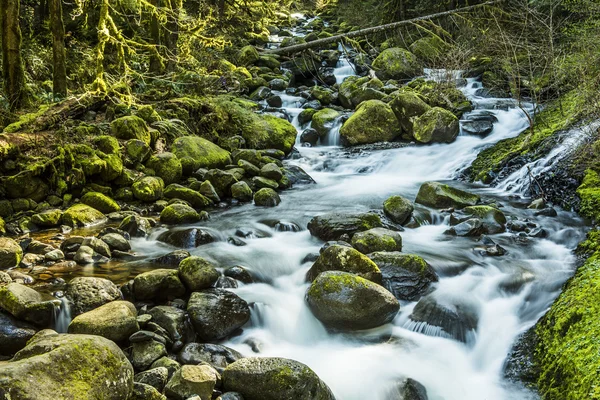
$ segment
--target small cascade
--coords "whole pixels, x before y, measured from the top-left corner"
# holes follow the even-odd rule
[[[68,327],[72,320],[71,311],[70,301],[61,293],[57,293],[57,297],[61,302],[60,306],[55,308],[54,317],[54,330],[59,333],[67,333]]]
[[[343,124],[343,117],[338,117],[333,123],[331,128],[325,137],[321,139],[321,143],[326,146],[340,146],[340,130]]]
[[[342,44],[339,44],[338,50],[342,55],[339,60],[334,70],[334,75],[336,79],[336,84],[341,84],[347,77],[356,75],[354,67],[351,63],[347,58],[348,50],[344,48]]]

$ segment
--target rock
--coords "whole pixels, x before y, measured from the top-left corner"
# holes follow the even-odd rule
[[[52,331],[42,331],[32,338],[26,347],[15,355],[11,361],[0,365],[0,392],[10,393],[12,399],[32,399],[41,400],[74,399],[128,400],[133,388],[133,368],[118,346],[111,341],[99,336],[63,334],[59,335]]]
[[[212,243],[216,240],[210,232],[202,229],[194,228],[188,228],[190,229],[172,230],[165,232],[158,236],[157,240],[175,247],[186,249],[194,248],[204,244]]]
[[[90,311],[110,302],[120,299],[122,296],[120,291],[116,285],[108,279],[93,277],[75,277],[67,285],[65,291],[65,296],[71,301],[71,310],[74,316]]]
[[[273,163],[267,163],[261,168],[260,173],[262,177],[276,181],[280,181],[283,176],[282,170],[281,169],[277,164]]]
[[[469,134],[484,137],[491,133],[493,129],[493,122],[487,119],[472,119],[474,120],[469,120],[462,122],[461,127],[463,131]]]
[[[160,215],[160,219],[161,223],[166,224],[184,224],[198,222],[201,218],[199,213],[189,206],[182,204],[173,204],[164,208]]]
[[[32,217],[31,222],[38,226],[42,228],[48,228],[55,227],[60,225],[63,214],[62,210],[58,209],[50,209],[34,215]]]
[[[304,144],[308,143],[312,146],[316,146],[319,140],[320,136],[320,135],[317,130],[316,130],[312,128],[307,128],[309,129],[306,129],[301,133],[300,140],[301,143]]]
[[[137,315],[137,311],[132,303],[125,301],[113,301],[97,308],[79,315],[72,320],[68,328],[69,333],[82,334],[99,335],[116,342],[123,342],[129,338],[133,333],[139,330],[139,326],[136,319]]]
[[[483,227],[483,223],[480,219],[476,218],[470,218],[450,228],[446,233],[453,235],[466,237],[467,236],[477,236],[481,235],[485,233],[485,229]]]
[[[355,109],[360,104],[365,101],[374,100],[382,100],[386,95],[382,91],[384,85],[379,79],[375,78],[351,76],[343,81],[339,89],[339,100],[343,107],[350,109]]]
[[[109,246],[102,240],[95,237],[86,237],[81,244],[82,247],[87,247],[91,248],[94,252],[99,254],[105,257],[110,258],[111,254]]]
[[[177,184],[171,184],[165,188],[164,193],[164,197],[168,199],[179,199],[183,200],[187,202],[194,208],[198,209],[202,209],[211,205],[214,200],[212,200],[212,192],[210,196],[204,195],[200,192]],[[216,198],[216,202],[220,201],[219,200],[218,195]],[[212,191],[214,192],[214,188]]]
[[[248,184],[244,181],[240,181],[232,185],[231,188],[232,197],[237,200],[244,202],[248,202],[253,200],[253,194],[252,190]]]
[[[402,236],[397,232],[382,228],[374,228],[363,232],[359,232],[353,235],[352,240],[352,246],[361,252],[366,254],[378,251],[402,251]]]
[[[386,394],[386,399],[391,400],[428,400],[427,392],[425,387],[417,381],[410,378],[407,378],[400,382],[397,387],[396,387]]]
[[[137,342],[132,343],[132,348],[131,352],[132,364],[136,370],[141,371],[148,369],[152,363],[161,357],[168,355],[164,344],[153,340],[149,341]]]
[[[495,207],[481,205],[479,206],[472,206],[466,207],[462,210],[465,214],[473,216],[482,220],[483,227],[488,234],[493,234],[505,232],[507,220],[504,213]]]
[[[182,177],[182,166],[180,161],[174,153],[164,152],[151,157],[147,163],[147,167],[148,167],[155,171],[156,175],[162,179],[165,185],[168,185],[180,181]]]
[[[377,265],[381,272],[382,276],[382,285],[393,294],[396,298],[406,301],[415,301],[423,295],[427,293],[432,283],[437,282],[438,277],[434,269],[422,258],[416,255],[409,254],[405,254],[398,252],[375,252],[369,254],[369,258]]]
[[[27,323],[16,320],[11,315],[1,312],[0,313],[0,356],[12,356],[26,346],[27,342],[36,334],[37,330],[35,327]],[[2,380],[0,377],[0,385]]]
[[[244,400],[243,396],[239,393],[235,392],[227,392],[218,397],[217,400]]]
[[[11,283],[4,286],[0,286],[0,308],[6,310],[17,319],[26,321],[41,327],[47,327],[53,322],[55,307],[60,306],[60,301],[51,296],[42,294],[31,288],[17,283]]]
[[[279,188],[279,183],[273,180],[265,178],[261,176],[256,176],[252,178],[252,183],[254,187],[258,189],[267,188],[275,190]]]
[[[129,160],[132,164],[142,163],[146,162],[152,153],[152,150],[149,145],[145,141],[137,139],[131,139],[126,142],[125,147],[125,151],[127,156]]]
[[[243,355],[232,349],[221,345],[213,344],[188,343],[182,349],[178,356],[179,361],[183,364],[199,364],[208,363],[220,373],[222,373],[227,366],[243,357]]]
[[[181,262],[192,255],[189,252],[184,250],[177,250],[172,252],[151,260],[150,262],[154,264],[158,264],[167,266],[178,267]]]
[[[223,373],[223,388],[228,392],[239,392],[245,400],[294,400],[298,399],[309,400],[335,400],[333,394],[324,382],[307,366],[297,361],[281,358],[255,358],[251,357],[239,360],[228,366]]]
[[[214,203],[220,203],[221,199],[211,182],[208,180],[204,180],[198,187],[198,183],[192,183],[193,189],[198,188],[199,193],[209,199]]]
[[[167,331],[172,341],[178,341],[184,339],[184,335],[186,330],[186,322],[187,316],[184,310],[169,306],[155,306],[147,312],[152,316],[152,321],[154,322]]]
[[[413,131],[413,135],[416,140],[421,143],[450,143],[455,140],[459,133],[459,122],[457,117],[451,112],[439,107],[434,107],[414,120]]]
[[[249,46],[242,47],[239,52],[237,58],[237,65],[247,66],[255,63],[259,61],[260,57],[257,50],[254,46],[248,45]]]
[[[219,197],[229,197],[231,193],[230,187],[239,180],[230,172],[215,169],[210,169],[206,175],[206,179],[210,181]]]
[[[430,35],[417,40],[410,45],[410,51],[414,54],[421,60],[430,63],[437,61],[443,55],[450,50],[451,46],[435,34]]]
[[[169,376],[169,370],[165,367],[158,367],[136,374],[134,377],[134,382],[136,382],[148,385],[154,388],[160,392],[162,392],[168,380]]]
[[[389,48],[385,50],[373,61],[372,66],[376,73],[378,78],[382,80],[395,79],[397,80],[410,79],[422,74],[422,70],[414,54],[402,48]]]
[[[401,196],[395,195],[397,196],[392,196],[385,201],[383,205],[383,210],[386,216],[395,223],[403,225],[409,222],[411,217],[414,210],[414,206],[410,201],[406,199]]]
[[[12,268],[18,266],[23,258],[23,251],[19,244],[15,240],[8,238],[4,237],[0,237],[0,269],[7,269]]]
[[[111,250],[116,250],[126,252],[131,250],[131,246],[128,240],[121,235],[117,233],[109,233],[102,236],[101,240],[107,244]]]
[[[220,381],[220,376],[215,369],[207,365],[185,365],[175,372],[165,388],[165,393],[171,398],[178,400],[185,400],[195,395],[199,396],[200,400],[211,400],[213,392],[218,381]]]
[[[165,367],[168,371],[168,379],[170,379],[175,372],[180,368],[181,368],[180,364],[176,361],[172,359],[165,356],[160,358],[154,362],[151,366],[153,369]]]
[[[69,208],[65,211],[62,217],[62,223],[69,226],[74,227],[80,227],[87,226],[100,223],[104,221],[105,219],[104,215],[99,211],[87,205],[83,204],[75,204]]]
[[[448,337],[463,342],[468,343],[472,341],[471,336],[476,333],[478,322],[478,310],[476,304],[470,302],[466,299],[455,298],[453,299],[440,299],[433,293],[420,299],[409,318],[416,323],[427,323],[419,325],[419,331],[428,335],[428,330],[427,325],[440,328],[439,336]]]
[[[188,289],[191,292],[199,290],[211,288],[219,278],[220,274],[211,263],[200,257],[195,256],[191,257],[188,257],[179,264],[179,277]]]
[[[337,96],[333,90],[320,86],[314,86],[311,90],[310,95],[311,93],[311,99],[318,100],[321,104],[326,105],[332,104],[337,100]]]
[[[53,262],[57,262],[65,259],[65,255],[64,254],[61,250],[55,249],[45,254],[44,259],[46,261]]]
[[[331,213],[312,218],[308,225],[311,235],[315,236],[324,241],[337,240],[343,235],[353,235],[357,232],[365,231],[374,228],[382,226],[380,218],[377,214],[371,213],[352,214],[342,213]]]
[[[366,144],[392,141],[401,135],[401,130],[397,119],[391,107],[385,103],[379,100],[369,100],[360,104],[357,110],[344,124],[340,130],[340,137],[341,141],[344,146],[352,146],[362,144]]]
[[[133,387],[133,391],[131,397],[127,400],[166,400],[167,398],[158,391],[158,390],[151,386],[143,383],[134,382]]]
[[[225,269],[224,274],[225,276],[233,278],[247,284],[255,282],[253,278],[249,271],[245,268],[241,266],[233,266]]]
[[[23,171],[13,176],[4,177],[2,183],[6,191],[7,198],[18,199],[29,199],[38,202],[43,201],[47,196],[49,192],[49,187],[41,178],[34,176],[34,169]]]
[[[327,271],[340,271],[355,274],[373,282],[381,284],[381,272],[375,263],[371,261],[368,257],[353,248],[337,245],[332,245],[324,250],[319,256],[311,268],[307,273],[307,280],[314,281],[320,273]]]
[[[125,116],[113,120],[110,125],[110,133],[118,139],[124,140],[137,139],[142,141],[148,145],[150,145],[152,140],[150,132],[144,120],[136,116]]]
[[[81,202],[103,213],[108,214],[112,212],[117,212],[121,210],[120,206],[113,200],[109,197],[101,193],[95,192],[88,192],[81,198]]]
[[[461,209],[470,206],[476,205],[480,200],[479,196],[438,182],[424,182],[420,188],[416,198],[415,202],[429,207],[438,208],[456,208]]]
[[[132,185],[132,189],[134,197],[138,200],[145,202],[153,202],[162,198],[163,197],[164,181],[160,178],[147,176],[142,178],[138,180]]]
[[[200,168],[212,169],[217,168],[222,168],[231,163],[230,153],[217,145],[203,138],[195,136],[186,136],[176,139],[173,143],[171,150],[181,161],[184,174],[188,175]]]
[[[381,286],[356,275],[344,272],[334,271],[328,271],[320,274],[312,283],[307,292],[306,299],[309,307],[313,313],[325,326],[339,330],[360,330],[378,327],[392,321],[398,312],[400,307],[398,301],[391,293]]]
[[[316,183],[313,178],[309,175],[300,167],[292,165],[288,165],[284,167],[284,175],[288,178],[291,185],[304,184],[312,184]]]
[[[413,138],[413,126],[414,120],[422,115],[432,108],[420,98],[416,93],[408,91],[404,91],[398,93],[389,104],[396,116],[402,128],[409,138]]]
[[[185,288],[179,278],[177,270],[163,269],[157,269],[137,275],[134,279],[134,295],[137,300],[144,300],[171,298],[183,296],[186,292]]]
[[[242,299],[230,291],[222,289],[209,289],[199,292],[193,292],[187,306],[187,310],[192,323],[195,327],[197,336],[204,341],[210,341],[224,339],[241,327],[250,319],[250,310],[247,303]]]
[[[280,204],[281,200],[279,196],[275,190],[268,188],[263,188],[259,190],[254,194],[254,202],[256,206],[270,207],[274,207]]]
[[[311,128],[315,130],[318,134],[318,137],[322,138],[326,136],[333,127],[336,121],[342,117],[341,113],[335,110],[329,108],[325,108],[315,113],[312,117]]]
[[[133,237],[143,237],[147,236],[151,228],[150,222],[145,218],[141,217],[137,215],[132,215],[125,217],[117,229],[124,231],[128,233]]]

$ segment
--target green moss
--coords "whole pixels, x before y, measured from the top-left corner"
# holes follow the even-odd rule
[[[114,137],[106,135],[102,135],[94,138],[94,142],[97,148],[101,151],[106,154],[119,154],[120,147],[118,141]]]
[[[343,115],[339,112],[329,108],[325,108],[313,114],[311,127],[318,132],[320,137],[326,136],[329,131],[333,126],[334,121]]]
[[[212,204],[212,201],[198,192],[189,188],[184,187],[180,185],[175,184],[171,184],[164,189],[164,194],[165,198],[172,199],[179,199],[183,200],[187,202],[191,205],[196,208],[204,208]]]
[[[62,222],[65,224],[73,227],[90,225],[104,220],[104,215],[99,211],[87,205],[83,204],[75,204],[65,211],[62,218]]]
[[[163,181],[166,185],[180,181],[182,177],[182,164],[178,157],[172,153],[166,152],[151,157],[147,163],[147,167],[153,169],[158,177],[162,178]]]
[[[328,274],[326,278],[322,279],[319,284],[312,284],[309,289],[308,294],[310,296],[315,296],[320,297],[326,294],[330,294],[339,293],[346,289],[353,289],[359,287],[363,287],[367,288],[369,287],[368,283],[369,281],[356,275],[350,274]]]
[[[110,127],[110,131],[112,135],[119,139],[125,140],[134,139],[143,140],[146,144],[150,145],[152,139],[146,122],[138,116],[127,116],[118,118],[111,122]]]
[[[173,144],[171,150],[181,161],[183,172],[188,175],[194,172],[200,168],[212,169],[213,168],[221,168],[231,163],[230,153],[213,143],[205,139],[198,137],[188,136],[177,139]]]
[[[344,80],[339,89],[339,99],[341,104],[346,108],[354,109],[360,104],[365,101],[372,100],[381,100],[385,97],[385,93],[382,92],[383,84],[379,79],[375,78],[363,77],[361,78],[353,76]]]
[[[21,115],[17,121],[11,124],[4,128],[4,133],[12,133],[21,131],[26,128],[35,123],[36,120],[47,112],[51,105],[41,105],[38,111]]]
[[[88,192],[82,197],[81,202],[101,212],[106,213],[117,212],[121,210],[120,206],[113,200],[109,197],[101,193],[95,192]]]
[[[344,124],[340,130],[340,136],[342,143],[346,146],[351,146],[359,144],[366,144],[380,142],[391,141],[395,139],[400,135],[401,131],[398,121],[393,111],[389,105],[379,100],[369,100],[362,103],[357,110]]]
[[[378,77],[383,80],[392,79],[410,79],[421,74],[422,70],[420,67],[414,54],[405,49],[399,48],[390,48],[385,50],[374,60],[372,65],[376,72]]]
[[[184,204],[173,204],[168,206],[161,212],[160,217],[160,221],[165,224],[181,224],[197,222],[201,219],[199,214],[192,208]]]
[[[161,178],[151,177],[144,177],[132,184],[132,189],[134,197],[139,200],[146,202],[150,202],[158,200],[162,198],[163,194],[164,183]]]
[[[584,179],[581,185],[577,190],[577,194],[581,197],[581,206],[580,213],[585,216],[598,220],[600,219],[600,176],[595,170],[588,169],[585,173]]]
[[[254,46],[246,46],[241,48],[238,54],[237,61],[238,65],[246,66],[252,64],[256,62],[260,59],[258,52]]]

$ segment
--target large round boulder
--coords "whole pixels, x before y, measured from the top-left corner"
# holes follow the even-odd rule
[[[15,240],[8,238],[4,237],[0,237],[0,269],[7,269],[12,268],[18,266],[23,258],[23,251],[21,247]]]
[[[137,313],[135,306],[131,303],[126,301],[114,301],[79,315],[72,320],[68,328],[69,333],[97,335],[104,337],[115,342],[123,342],[140,329],[136,319]]]
[[[338,245],[332,245],[323,250],[307,274],[308,281],[314,281],[320,273],[327,271],[341,271],[355,274],[376,283],[381,283],[381,272],[375,263],[374,263],[366,256],[354,248]]]
[[[214,265],[212,265],[209,261],[197,256],[193,256],[185,259],[179,264],[179,275],[181,280],[190,291],[194,291],[211,288],[216,283],[220,276]]]
[[[400,224],[406,224],[410,219],[414,210],[413,203],[401,196],[397,195],[389,198],[384,202],[383,207],[384,214],[391,220],[395,223]]]
[[[401,128],[395,114],[389,105],[379,100],[369,100],[360,104],[357,111],[344,123],[340,130],[340,138],[343,145],[348,146],[363,144],[392,141],[401,135]]]
[[[415,202],[433,208],[454,208],[461,209],[470,206],[476,205],[480,200],[480,196],[458,189],[454,188],[448,185],[437,182],[424,182],[421,186],[417,195]]]
[[[450,143],[455,140],[459,133],[459,119],[451,112],[439,107],[434,107],[423,114],[414,120],[413,131],[413,136],[418,142],[426,144],[429,143]]]
[[[215,369],[208,365],[185,365],[175,372],[165,388],[165,392],[169,398],[177,400],[184,400],[197,397],[202,400],[208,400],[212,399],[213,390],[220,380],[220,376]]]
[[[250,309],[247,303],[237,295],[227,290],[221,289],[209,289],[198,292],[194,292],[190,297],[187,308],[191,321],[195,328],[197,336],[204,341],[213,341],[223,339],[227,337],[245,324],[250,318]]]
[[[326,136],[333,127],[336,120],[342,117],[342,114],[338,111],[329,108],[325,108],[315,113],[312,118],[311,127],[317,132],[319,137],[322,138]]]
[[[394,79],[399,80],[414,78],[422,73],[422,69],[419,64],[414,54],[407,50],[402,48],[389,48],[385,50],[373,61],[372,66],[376,73],[378,78],[382,80]]]
[[[140,140],[149,145],[151,144],[151,135],[145,121],[137,116],[125,116],[113,120],[110,125],[110,131],[112,135],[119,139],[126,140],[135,139]]]
[[[223,388],[228,392],[239,392],[245,400],[336,400],[331,391],[325,383],[307,366],[297,361],[280,358],[255,358],[244,358],[233,363],[226,368],[223,374]]]
[[[107,214],[113,212],[117,212],[121,210],[120,206],[111,198],[101,193],[97,192],[88,192],[81,198],[81,202],[103,213]]]
[[[157,269],[137,275],[134,279],[133,289],[136,300],[146,300],[172,298],[183,296],[186,292],[185,288],[179,278],[178,271],[170,269]]]
[[[52,296],[40,293],[34,289],[19,283],[14,282],[4,286],[0,286],[0,308],[5,310],[18,319],[26,321],[41,327],[49,327],[53,320],[56,308],[60,305],[60,301]]]
[[[105,219],[104,215],[99,211],[87,205],[79,203],[72,206],[65,211],[62,217],[62,223],[69,226],[74,227],[81,227],[90,225],[97,224],[104,221]]]
[[[253,199],[256,206],[269,207],[275,207],[279,205],[281,201],[280,197],[276,191],[271,188],[266,187],[259,190],[254,194]]]
[[[353,76],[344,80],[340,86],[339,91],[339,100],[343,107],[350,109],[354,109],[362,102],[370,100],[382,100],[386,95],[383,91],[384,84],[379,79],[375,78]]]
[[[369,329],[381,326],[392,321],[400,309],[400,304],[393,294],[381,286],[354,274],[337,271],[328,271],[320,274],[312,283],[308,290],[306,297],[308,305],[313,313],[326,327],[344,331]]]
[[[408,139],[413,137],[413,124],[416,119],[431,109],[431,107],[420,97],[416,93],[409,91],[404,91],[397,94],[389,104],[396,116],[403,130],[406,134]]]
[[[184,204],[180,204],[176,203],[166,207],[161,211],[160,218],[161,223],[166,224],[183,224],[192,223],[200,221],[201,217],[199,213],[191,207]]]
[[[353,235],[352,240],[352,246],[361,252],[366,254],[378,251],[402,251],[402,238],[400,233],[384,228],[374,228],[363,232],[359,232]]]
[[[180,181],[182,176],[182,164],[175,154],[167,152],[165,152],[151,157],[147,163],[147,166],[155,171],[156,175],[161,178],[166,185]]]
[[[132,190],[134,197],[138,200],[145,202],[152,202],[161,199],[163,196],[164,183],[162,179],[157,177],[149,177],[144,177],[136,181],[132,186]]]
[[[331,213],[322,215],[312,218],[308,225],[311,235],[315,236],[324,241],[337,240],[343,235],[351,235],[374,228],[382,226],[381,219],[377,214],[371,213],[361,213],[357,214],[341,213]]]
[[[206,207],[212,204],[212,200],[207,197],[201,193],[195,190],[176,184],[171,184],[165,188],[164,193],[164,197],[168,199],[178,199],[183,200],[187,202],[193,207],[197,209],[201,209]],[[207,181],[208,185],[210,183]]]
[[[75,277],[66,285],[65,294],[71,303],[71,310],[74,315],[78,315],[90,311],[107,303],[120,299],[122,296],[118,287],[111,281],[105,278],[91,277]]]
[[[182,165],[184,174],[189,175],[201,168],[211,169],[216,168],[222,168],[231,163],[230,153],[226,150],[211,142],[203,138],[195,136],[186,136],[176,139],[173,143],[171,150],[180,160]]]

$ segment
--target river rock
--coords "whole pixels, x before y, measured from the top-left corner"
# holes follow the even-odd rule
[[[0,269],[7,269],[12,268],[18,266],[23,258],[23,251],[21,247],[15,240],[8,238],[4,237],[0,237]]]
[[[185,365],[175,372],[165,388],[165,393],[171,398],[178,400],[185,400],[195,395],[199,396],[200,400],[211,400],[214,388],[221,378],[218,372],[213,368],[208,365]]]
[[[381,272],[375,263],[366,256],[354,248],[337,245],[333,245],[326,248],[319,256],[307,274],[308,281],[314,281],[320,273],[327,271],[340,271],[355,274],[376,283],[381,283]]]
[[[231,188],[232,197],[238,201],[245,202],[252,201],[253,197],[253,192],[249,185],[245,181],[241,181],[232,185]]]
[[[330,131],[333,127],[336,121],[340,119],[343,115],[338,111],[334,110],[330,108],[325,108],[318,111],[312,116],[311,128],[315,130],[318,134],[318,138],[322,138],[326,136]],[[316,139],[315,142],[316,145]]]
[[[156,389],[160,392],[162,392],[169,378],[169,370],[165,367],[156,367],[139,373],[134,376],[134,382],[136,382],[144,384],[149,385]]]
[[[152,259],[150,262],[154,264],[164,265],[165,266],[178,267],[181,262],[192,255],[186,250],[177,250],[172,252],[171,252],[162,256]]]
[[[479,236],[485,233],[482,220],[475,218],[470,218],[466,220],[457,224],[446,231],[447,234],[466,237],[469,236]]]
[[[415,93],[408,91],[398,92],[389,104],[396,116],[403,130],[409,139],[413,137],[413,124],[416,119],[431,109],[432,108]]]
[[[352,76],[344,80],[339,87],[339,98],[340,102],[344,108],[355,109],[360,104],[365,101],[374,100],[382,100],[385,96],[382,90],[384,86],[380,79],[375,78]]]
[[[65,211],[62,217],[62,223],[69,226],[74,227],[81,227],[96,224],[104,221],[105,219],[104,215],[99,211],[87,205],[83,204],[75,204],[69,208]]]
[[[228,392],[223,394],[216,399],[218,400],[244,400],[244,398],[240,393],[234,392]]]
[[[363,232],[359,232],[353,235],[352,240],[352,246],[362,253],[369,253],[379,251],[402,251],[402,236],[397,232],[382,228],[374,228]]]
[[[208,363],[220,373],[230,364],[244,357],[242,354],[230,348],[220,345],[215,344],[193,343],[188,343],[183,347],[178,356],[178,360],[183,364],[194,364]]]
[[[131,250],[131,246],[128,240],[120,234],[116,233],[109,233],[102,236],[101,240],[107,244],[111,250],[116,250],[124,252]]]
[[[219,278],[220,274],[210,262],[200,257],[192,256],[182,261],[179,265],[179,276],[181,280],[185,285],[189,291],[193,292],[198,290],[207,289],[213,286]]]
[[[286,177],[288,178],[291,185],[304,184],[316,184],[315,180],[299,166],[291,165],[286,165],[283,170]]]
[[[5,286],[0,286],[0,308],[5,310],[18,319],[26,321],[41,327],[47,327],[52,323],[54,316],[55,308],[60,305],[60,301],[51,296],[42,294],[31,288],[18,283],[10,283]]]
[[[385,50],[373,61],[372,66],[376,73],[378,78],[382,80],[395,79],[397,80],[410,79],[422,74],[422,70],[414,54],[402,48],[389,48]]]
[[[186,229],[170,230],[159,235],[157,240],[175,247],[186,249],[196,248],[201,245],[214,242],[216,240],[210,232],[199,228],[190,228]]]
[[[58,226],[61,222],[63,214],[63,211],[59,209],[50,209],[34,215],[32,217],[31,222],[40,227],[45,228],[49,228]]]
[[[178,199],[183,200],[187,202],[193,207],[197,209],[201,209],[211,205],[214,200],[210,200],[213,196],[211,193],[208,197],[207,195],[192,189],[176,184],[172,184],[167,186],[164,192],[164,196],[168,199]],[[220,200],[217,195],[216,199],[217,201]],[[215,192],[211,185],[212,192]],[[207,181],[206,181],[209,185],[211,184]],[[213,194],[216,196],[216,193]],[[202,191],[202,185],[201,188]]]
[[[198,292],[193,292],[186,307],[192,323],[195,327],[197,336],[204,341],[210,341],[224,339],[241,327],[250,319],[250,310],[248,304],[242,299],[235,294],[225,289],[209,289]]]
[[[480,200],[480,196],[437,182],[424,182],[420,188],[416,198],[415,202],[429,207],[438,208],[454,208],[461,209],[470,206],[476,205]]]
[[[359,105],[357,110],[344,124],[340,130],[340,140],[344,146],[351,146],[363,144],[392,141],[401,135],[401,129],[397,119],[391,107],[385,103],[379,100],[371,100],[363,102]]]
[[[306,295],[307,302],[314,315],[327,327],[342,330],[358,330],[375,328],[390,322],[394,319],[400,308],[398,301],[391,293],[381,286],[356,275],[344,272],[334,271],[328,271],[320,274],[312,283]]]
[[[280,204],[281,200],[277,192],[271,188],[262,188],[255,193],[253,198],[256,206],[269,207],[275,207]]]
[[[386,216],[395,223],[403,225],[409,222],[411,217],[414,210],[413,203],[401,196],[397,195],[396,196],[392,196],[385,201],[383,205],[383,210]]]
[[[158,177],[154,177],[148,176],[142,178],[138,180],[132,185],[132,189],[134,197],[138,200],[145,202],[153,202],[159,200],[163,197],[164,181]]]
[[[111,198],[101,193],[97,192],[88,192],[81,198],[81,202],[103,213],[107,214],[120,211],[121,207]]]
[[[151,223],[145,218],[141,217],[137,215],[131,215],[124,218],[118,228],[119,229],[128,233],[133,237],[143,237],[147,236],[151,228]]]
[[[108,258],[95,251],[91,247],[82,245],[78,249],[76,253],[72,259],[79,264],[85,264],[104,263],[109,261]]]
[[[481,205],[479,206],[473,206],[465,207],[462,211],[466,214],[481,219],[483,227],[486,233],[491,234],[503,233],[506,229],[507,220],[503,212],[496,208],[489,206]]]
[[[434,107],[426,112],[422,115],[414,120],[413,129],[413,136],[418,142],[426,144],[429,143],[450,143],[455,140],[459,133],[459,122],[457,117],[451,112],[440,107]]]
[[[179,277],[177,270],[167,269],[157,269],[137,275],[134,279],[133,289],[136,300],[150,300],[155,299],[176,298],[182,296],[187,292]]]
[[[25,347],[29,339],[31,339],[36,334],[37,330],[33,325],[17,320],[7,313],[0,312],[0,356],[11,356]]]
[[[200,168],[212,169],[215,168],[221,168],[231,163],[230,153],[217,145],[203,138],[196,136],[185,136],[179,138],[174,141],[171,150],[181,161],[184,174],[189,175]]]
[[[353,235],[357,232],[365,231],[374,228],[382,226],[381,219],[377,214],[371,213],[352,214],[340,213],[332,213],[322,215],[312,218],[308,225],[311,235],[315,236],[324,241],[337,240],[343,235]]]
[[[73,315],[78,315],[82,313],[90,311],[107,303],[120,299],[123,296],[117,286],[111,281],[107,279],[94,277],[77,277],[70,280],[66,287],[65,292],[66,297],[71,301],[71,308]]]
[[[167,400],[166,396],[162,395],[157,389],[149,385],[142,383],[134,382],[133,387],[133,391],[131,397],[127,400]]]
[[[152,321],[164,329],[169,334],[170,338],[173,342],[182,340],[185,336],[186,332],[186,319],[187,317],[185,311],[171,306],[155,306],[147,312],[152,316]]]
[[[132,364],[136,370],[143,371],[149,368],[152,363],[161,357],[167,355],[167,351],[164,344],[150,339],[149,341],[137,342],[132,343],[131,356]]]
[[[86,237],[81,244],[82,247],[85,246],[90,248],[94,250],[94,252],[99,254],[105,257],[110,258],[111,254],[109,246],[102,240],[95,237]]]
[[[325,383],[307,366],[299,362],[289,359],[264,357],[266,358],[243,358],[233,363],[226,368],[223,374],[223,387],[226,391],[237,392],[241,394],[245,400],[336,400],[331,391]]]
[[[168,206],[163,209],[160,215],[160,219],[161,223],[166,224],[185,224],[197,222],[201,220],[200,214],[190,206],[183,204],[173,204]]]
[[[424,259],[419,256],[410,254],[405,254],[398,252],[376,252],[369,254],[369,258],[377,265],[381,272],[382,276],[382,285],[392,293],[397,299],[408,301],[415,301],[423,295],[427,293],[432,283],[438,281],[438,277],[435,271]]]
[[[415,380],[410,378],[406,378],[395,387],[391,391],[386,394],[386,400],[428,400],[427,390],[422,384]]]
[[[122,342],[129,338],[133,333],[139,330],[139,326],[136,319],[137,313],[135,306],[131,303],[126,301],[113,301],[97,308],[79,315],[73,319],[68,328],[69,333],[90,334],[102,336],[116,342]]]
[[[254,281],[253,277],[247,269],[241,266],[232,266],[224,270],[224,275],[240,281],[247,284],[253,283]]]
[[[86,335],[58,334],[52,331],[42,331],[32,338],[26,347],[15,355],[11,361],[0,365],[0,392],[9,393],[13,399],[55,400],[60,399],[83,399],[128,400],[133,388],[133,368],[119,347],[111,341],[99,336]]]

